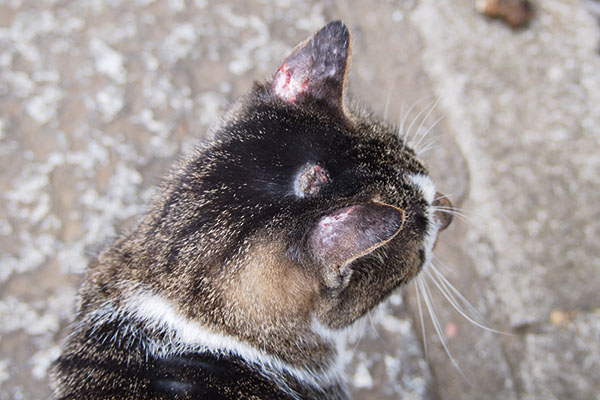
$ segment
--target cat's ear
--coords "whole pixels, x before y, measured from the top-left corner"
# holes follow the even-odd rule
[[[343,208],[321,217],[308,235],[308,246],[313,257],[323,265],[325,280],[328,286],[336,287],[344,280],[344,276],[348,274],[348,266],[350,262],[371,252],[394,238],[402,228],[405,217],[402,210],[393,206],[374,202],[370,203],[355,205]]]
[[[271,86],[272,94],[289,103],[300,103],[310,98],[328,102],[337,107],[341,107],[343,103],[343,94],[351,50],[351,39],[349,31],[342,21],[335,21],[328,24],[321,29],[312,37],[297,46],[293,51],[283,62],[277,71]]]

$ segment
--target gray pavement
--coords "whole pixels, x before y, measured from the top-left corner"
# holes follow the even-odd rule
[[[0,400],[49,398],[46,369],[57,353],[73,308],[75,292],[88,260],[119,233],[131,227],[175,158],[193,148],[231,101],[248,90],[253,80],[267,77],[290,48],[328,20],[342,18],[355,34],[350,86],[355,96],[398,123],[411,105],[417,104],[408,117],[409,122],[440,99],[423,126],[443,118],[429,133],[437,145],[424,155],[441,188],[464,213],[439,240],[435,264],[473,305],[470,317],[506,334],[488,332],[474,325],[454,311],[429,275],[424,273],[451,356],[444,349],[429,316],[424,317],[424,342],[414,284],[362,320],[349,342],[348,373],[355,399],[600,399],[600,245],[600,189],[600,31],[597,19],[598,1],[537,0],[536,15],[527,29],[514,31],[498,20],[491,21],[478,14],[472,1],[443,2],[434,0],[363,2],[344,0],[322,2],[281,0],[208,2],[204,0],[19,1],[0,0],[0,381]],[[413,124],[413,135],[426,112]]]

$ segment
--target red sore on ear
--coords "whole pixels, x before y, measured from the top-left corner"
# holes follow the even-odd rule
[[[346,26],[340,21],[335,21],[328,24],[320,30],[311,38],[297,46],[291,54],[286,58],[277,71],[271,86],[272,93],[283,101],[294,104],[308,97],[319,100],[325,101],[335,106],[341,106],[343,93],[351,49],[351,41],[350,34]]]
[[[294,103],[298,95],[302,93],[307,89],[309,80],[308,76],[301,77],[293,74],[289,66],[285,62],[278,70],[274,80],[273,89],[276,95],[285,101],[290,103]]]

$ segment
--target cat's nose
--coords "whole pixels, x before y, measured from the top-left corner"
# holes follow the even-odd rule
[[[452,221],[454,212],[453,206],[450,200],[444,195],[438,192],[437,191],[434,201],[431,203],[434,208],[434,213],[435,217],[440,223],[439,231],[446,229]]]

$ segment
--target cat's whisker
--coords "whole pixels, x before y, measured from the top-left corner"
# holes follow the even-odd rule
[[[391,99],[397,79],[394,79],[394,81],[392,83],[390,90],[388,94],[384,111],[384,115],[382,119],[387,120],[387,116]]]
[[[438,98],[425,116],[422,120],[419,126],[416,131],[417,135],[421,132],[422,129],[424,124],[428,119],[431,114],[437,106],[438,105],[441,98]],[[443,116],[441,116],[428,128],[426,129],[424,133],[420,135],[419,141],[415,143],[414,147],[417,148],[421,142],[443,118]]]
[[[414,147],[416,152],[417,150],[415,149],[418,149],[422,142],[429,134],[445,117],[446,116],[441,116],[435,120],[420,136],[420,139],[413,145],[413,149]],[[420,127],[417,129],[421,130],[422,128]]]
[[[421,328],[422,337],[424,348],[425,357],[426,361],[429,361],[428,353],[427,340],[426,334],[423,314],[421,302],[421,298],[419,286],[420,285],[416,284],[414,285],[417,299],[417,303]]]
[[[432,263],[429,266],[433,271],[437,277],[440,284],[441,284],[448,290],[447,293],[451,295],[456,303],[456,299],[452,296],[450,292],[453,292],[463,305],[467,308],[469,312],[481,321],[481,324],[487,322],[483,316],[462,294],[442,273],[438,267]],[[492,332],[501,334],[506,335],[513,335],[512,333],[498,330],[483,326],[484,329]],[[439,265],[444,265],[438,258],[434,256],[434,258]]]
[[[446,353],[450,359],[452,364],[459,372],[462,377],[469,383],[470,383],[459,366],[458,363],[451,353],[444,333],[434,308],[433,297],[425,280],[422,275],[418,275],[418,283],[421,287],[426,306],[430,315],[431,320],[433,324],[435,330]]]
[[[464,219],[471,223],[476,223],[475,219],[480,219],[482,218],[478,215],[470,215],[461,210],[456,210],[452,208],[447,208],[435,206],[435,210],[453,215]]]
[[[468,212],[467,210],[463,210],[459,208],[455,208],[451,206],[433,206],[437,209],[442,210],[454,211],[459,212],[463,214],[467,214]],[[476,216],[478,215],[473,215]]]
[[[437,145],[433,145],[435,146],[431,146],[425,149],[420,151],[418,154],[420,156],[421,156],[429,151],[440,147]]]
[[[406,121],[411,112],[417,105],[421,103],[429,97],[426,97],[419,100],[418,100],[407,110],[405,116],[403,110],[404,109],[404,105],[402,106],[400,128],[399,126],[398,135],[402,137],[403,143],[402,151],[405,148],[407,143],[409,143],[408,136],[409,132],[404,129]]]
[[[467,314],[457,302],[455,297],[449,291],[444,285],[439,282],[439,278],[436,279],[436,275],[432,274],[429,268],[426,272],[435,286],[439,289],[442,294],[454,309],[464,318],[472,324],[486,331],[501,334],[505,334],[505,332],[499,331],[488,327],[476,321]]]
[[[453,268],[445,263],[438,257],[434,254],[432,254],[432,261],[435,261],[436,265],[434,267],[441,273],[443,272],[442,276],[446,277],[449,276],[456,277],[457,271]],[[433,264],[431,263],[428,265],[430,266]]]
[[[482,215],[471,210],[463,208],[457,207],[451,206],[453,207],[441,206],[437,206],[440,208],[449,209],[473,216],[473,217],[482,218]],[[448,196],[450,195],[445,195]]]
[[[423,142],[422,146],[421,146],[420,142],[418,146],[416,146],[416,149],[419,149],[418,151],[422,151],[420,150],[432,144],[433,143],[437,142],[438,139],[435,137],[433,137],[428,140],[424,142]],[[427,135],[428,133],[428,132],[424,134]],[[418,150],[414,150],[416,151]]]
[[[445,197],[450,198],[456,195],[453,193],[449,193],[447,194],[441,194],[440,196],[436,196],[433,200],[433,201],[438,200]]]
[[[405,101],[403,101],[401,106],[400,117],[400,125],[397,132],[397,136],[402,139],[402,151],[404,151],[406,144],[406,138],[404,134],[403,136],[403,130],[405,119],[404,113]]]
[[[416,148],[414,149],[416,153],[420,156],[429,151],[435,148],[436,148],[440,146],[436,144],[437,140],[436,138],[432,138],[425,143],[422,148]]]
[[[442,284],[455,294],[464,306],[475,316],[481,321],[485,321],[485,319],[482,315],[460,292],[446,277],[434,263],[431,263],[429,266],[434,272],[437,276]],[[444,265],[438,259],[434,256],[436,263],[440,263],[440,265]]]
[[[369,320],[372,328],[377,338],[377,339],[381,341],[382,339],[378,331],[372,318],[371,312],[370,310],[367,314]]]
[[[359,333],[358,338],[354,346],[353,351],[354,352],[355,352],[363,338],[366,330],[365,324],[366,326],[366,318],[361,318],[358,323],[360,325],[355,329],[359,329]]]
[[[400,134],[404,135],[405,131],[403,129],[408,118],[414,108],[429,98],[429,95],[418,100],[409,107],[405,115],[402,112],[402,117],[399,132]]]
[[[478,224],[470,217],[454,210],[449,208],[436,207],[432,207],[434,211],[437,211],[452,215],[461,218],[466,221],[474,225]]]
[[[418,130],[413,133],[412,134],[412,129],[414,125],[426,111],[432,107],[434,107],[437,102],[437,99],[436,101],[429,103],[432,104],[424,108],[414,117],[412,121],[408,127],[406,132],[406,136],[409,137],[408,142],[408,143],[412,143],[414,141],[418,134]]]

